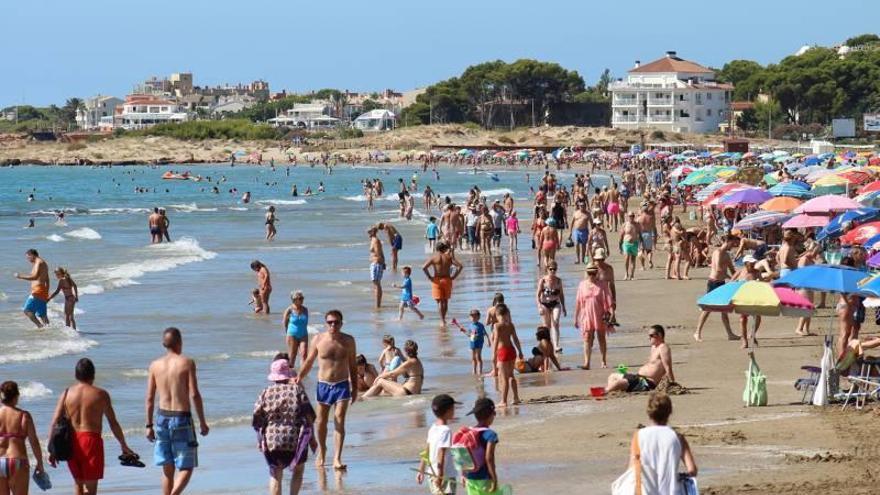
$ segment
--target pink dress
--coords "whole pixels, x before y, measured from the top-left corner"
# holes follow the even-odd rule
[[[607,333],[613,333],[613,327],[608,326],[604,319],[605,316],[611,312],[612,300],[610,289],[606,282],[600,282],[593,284],[588,280],[584,280],[579,285],[576,297],[576,302],[580,310],[577,323],[581,333],[582,338],[586,339],[588,333],[594,331],[603,331]]]
[[[507,218],[506,223],[507,231],[509,235],[513,235],[517,233],[519,229],[519,222],[517,217],[511,216]]]

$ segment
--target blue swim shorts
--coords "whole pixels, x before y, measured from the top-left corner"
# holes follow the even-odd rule
[[[643,251],[652,251],[654,244],[654,237],[652,232],[641,232],[641,243]]]
[[[179,470],[189,470],[198,466],[197,448],[198,444],[191,414],[187,412],[179,412],[165,411],[160,409],[155,422],[155,429],[156,439],[154,447],[154,462],[156,466],[162,466],[172,464]]]
[[[397,250],[401,250],[402,248],[402,238],[400,234],[396,234],[392,241],[391,245],[392,249]]]
[[[350,381],[346,380],[341,382],[333,383],[318,381],[316,397],[318,403],[330,406],[334,405],[338,402],[345,401],[349,401],[351,397]]]
[[[576,244],[582,245],[586,245],[588,238],[589,230],[585,228],[586,229],[580,229],[574,230],[574,240]]]
[[[46,318],[47,316],[47,301],[38,298],[31,294],[27,299],[22,309],[25,312],[33,313],[34,315],[39,317]]]
[[[370,271],[371,281],[375,282],[377,281],[381,281],[385,267],[383,264],[375,263],[371,263],[370,267]]]
[[[480,338],[481,339],[471,340],[469,342],[469,348],[472,350],[480,350],[483,348],[484,344],[484,339]]]

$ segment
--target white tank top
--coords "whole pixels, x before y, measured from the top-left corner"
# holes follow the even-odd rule
[[[656,478],[652,483],[645,483],[645,486],[656,486],[660,490],[656,493],[646,495],[673,495],[677,493],[678,466],[682,453],[682,448],[678,436],[674,430],[667,426],[649,426],[639,430],[638,435],[641,463],[643,467],[651,468]],[[643,476],[647,473],[643,469]]]

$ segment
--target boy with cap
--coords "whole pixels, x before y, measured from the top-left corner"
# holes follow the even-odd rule
[[[495,463],[495,449],[498,442],[498,434],[490,428],[495,418],[495,404],[490,398],[480,398],[475,401],[474,407],[468,414],[473,414],[477,421],[476,429],[479,433],[478,441],[483,448],[485,455],[483,460],[474,460],[479,469],[465,474],[467,491],[467,495],[480,495],[496,493],[498,486],[498,481]]]
[[[427,450],[431,467],[429,486],[431,495],[442,495],[455,494],[456,490],[455,478],[451,456],[452,436],[448,423],[454,416],[455,404],[459,404],[448,394],[441,394],[434,397],[432,403],[432,410],[437,419],[429,430],[427,438]],[[422,457],[416,479],[419,484],[423,483],[425,476],[425,458]]]

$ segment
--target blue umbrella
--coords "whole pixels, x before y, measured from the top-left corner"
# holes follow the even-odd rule
[[[802,187],[797,184],[801,181],[791,181],[789,182],[782,182],[770,188],[768,192],[774,196],[788,196],[802,199],[813,197],[813,193],[807,188]]]
[[[820,163],[820,159],[816,156],[810,156],[805,158],[804,163],[806,165],[816,165]]]
[[[844,294],[855,293],[866,295],[871,295],[870,291],[863,291],[858,283],[870,275],[867,271],[839,265],[811,265],[795,269],[775,282],[774,285],[787,286],[796,289],[803,289]]]
[[[880,218],[880,209],[866,207],[847,211],[835,217],[822,229],[816,234],[816,240],[820,241],[827,237],[835,237],[843,234],[845,229],[853,227],[865,222]]]
[[[874,297],[880,297],[880,274],[865,281],[861,284],[861,288],[863,291],[868,292]]]
[[[746,281],[732,281],[721,286],[700,297],[697,303],[702,309],[713,308],[718,310],[731,308],[731,300],[734,295]]]
[[[880,246],[874,246],[878,243],[880,243],[880,234],[877,235],[872,237],[866,240],[863,245],[866,249],[876,249]]]

